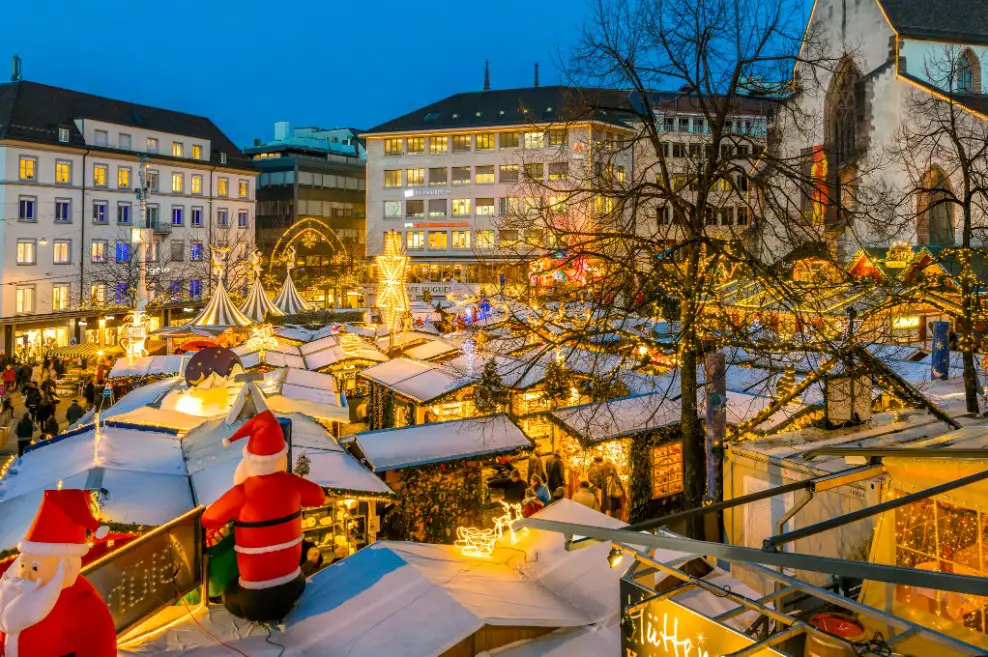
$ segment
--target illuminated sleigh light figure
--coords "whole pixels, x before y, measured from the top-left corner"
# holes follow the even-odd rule
[[[457,528],[457,539],[453,544],[460,549],[462,555],[478,557],[487,556],[492,554],[498,542],[503,538],[506,528],[512,544],[518,540],[518,535],[514,530],[514,524],[522,519],[522,506],[518,504],[511,504],[501,501],[500,503],[505,510],[504,514],[494,519],[495,525],[493,529],[482,529],[461,526]],[[528,531],[524,529],[519,534]]]

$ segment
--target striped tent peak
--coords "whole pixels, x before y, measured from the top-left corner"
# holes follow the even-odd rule
[[[285,281],[278,295],[274,301],[274,305],[285,314],[290,315],[313,309],[311,305],[303,299],[297,290],[289,272],[286,277]]]
[[[256,276],[249,292],[244,302],[239,308],[240,312],[244,314],[255,323],[262,323],[267,315],[276,316],[283,316],[284,314],[268,297],[262,283],[260,276]]]
[[[232,327],[247,328],[254,324],[251,319],[235,307],[228,294],[224,284],[219,282],[209,302],[197,316],[188,325],[204,327]]]

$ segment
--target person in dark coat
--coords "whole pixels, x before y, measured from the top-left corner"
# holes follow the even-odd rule
[[[60,431],[60,426],[54,414],[49,417],[44,425],[44,433],[49,437],[53,437],[58,435]]]
[[[73,399],[70,405],[66,410],[66,419],[70,425],[76,422],[84,415],[84,411],[79,404],[77,399]]]
[[[36,419],[37,410],[41,402],[41,392],[33,381],[29,381],[24,389],[23,394],[25,405],[33,420]]]
[[[546,484],[549,489],[553,491],[565,485],[565,469],[562,459],[557,452],[553,452],[546,460],[545,466],[546,476]]]
[[[37,407],[35,415],[35,420],[41,427],[45,427],[48,420],[54,413],[54,405],[50,395],[45,395]]]
[[[91,377],[87,382],[84,388],[84,397],[87,403],[87,407],[92,408],[94,404],[96,392],[94,381]]]
[[[508,478],[495,479],[491,480],[487,483],[488,488],[499,489],[504,490],[504,501],[511,504],[520,504],[525,498],[526,489],[528,488],[527,484],[522,479],[520,473],[517,469],[513,469]]]
[[[18,456],[22,456],[26,448],[30,443],[35,429],[34,425],[30,417],[29,413],[25,413],[21,420],[17,424],[15,431],[18,441]]]
[[[55,382],[50,373],[49,373],[47,377],[42,381],[41,386],[41,390],[44,394],[49,395],[53,395],[56,390],[56,386]]]

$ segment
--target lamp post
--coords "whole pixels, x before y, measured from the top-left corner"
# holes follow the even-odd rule
[[[148,201],[150,190],[148,179],[148,173],[150,162],[146,154],[142,154],[139,169],[140,186],[135,190],[139,203],[140,213],[139,226],[132,229],[132,237],[131,242],[136,245],[136,255],[138,259],[139,274],[138,272],[137,307],[142,309],[149,299],[147,288],[147,264],[146,251],[147,245],[151,243],[151,228],[148,224]]]

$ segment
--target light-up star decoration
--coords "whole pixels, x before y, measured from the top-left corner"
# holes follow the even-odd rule
[[[144,309],[147,301],[141,299],[138,303],[137,308],[129,313],[130,322],[123,327],[123,336],[120,340],[121,345],[125,348],[129,364],[133,364],[134,360],[149,355],[145,347],[150,327],[150,318],[146,316]]]
[[[273,349],[279,344],[277,338],[275,337],[273,327],[269,324],[265,324],[254,329],[250,337],[245,344],[249,348],[259,350],[258,362],[264,359],[264,349]]]
[[[499,541],[503,538],[506,529],[509,534],[511,543],[516,543],[517,535],[514,529],[515,523],[522,519],[522,506],[518,504],[511,504],[501,501],[500,503],[505,510],[505,514],[494,519],[495,525],[493,529],[481,529],[461,526],[457,528],[457,538],[454,545],[460,548],[461,553],[465,556],[481,557],[491,555]]]
[[[405,283],[409,259],[402,248],[401,235],[392,229],[385,234],[384,252],[375,258],[378,273],[377,278],[376,299],[382,321],[392,334],[402,321],[410,306]]]

